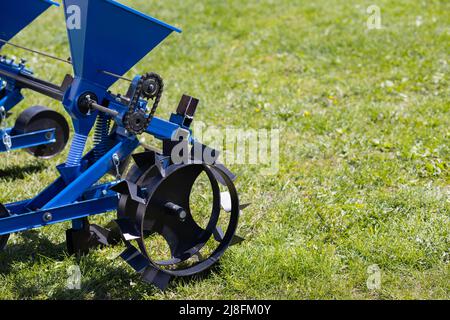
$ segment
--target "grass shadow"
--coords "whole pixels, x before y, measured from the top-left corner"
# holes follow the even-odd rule
[[[69,289],[65,281],[57,282],[49,291],[45,293],[46,299],[61,300],[79,300],[83,299],[106,300],[141,300],[146,296],[155,294],[159,290],[151,285],[142,283],[139,275],[125,265],[120,266],[113,261],[102,259],[94,251],[102,249],[92,249],[91,254],[75,258],[74,265],[78,265],[82,271],[80,289]],[[25,268],[32,267],[42,258],[55,261],[55,263],[63,262],[67,257],[66,243],[55,244],[34,229],[20,234],[21,240],[17,243],[9,242],[5,250],[0,253],[0,275],[5,275],[14,271],[14,264],[24,264]],[[33,299],[43,294],[43,288],[48,287],[48,279],[37,280],[34,275],[32,281],[27,277],[14,277],[13,286],[14,293],[20,299]],[[48,264],[44,263],[43,267],[47,270]],[[62,277],[68,277],[64,271]]]
[[[108,265],[103,261],[96,261],[91,261],[83,269],[87,274],[83,274],[81,280],[81,284],[79,289],[69,289],[66,287],[60,286],[48,296],[49,299],[60,300],[142,300],[147,296],[156,294],[159,290],[151,285],[140,283],[141,280],[139,274],[133,274],[133,271],[125,267],[119,267],[112,264]],[[96,273],[98,270],[101,272]]]
[[[25,166],[16,165],[8,166],[8,167],[4,169],[0,169],[0,179],[11,179],[9,180],[23,179],[28,175],[39,172],[45,169],[46,169],[46,165],[42,162],[36,162],[38,163],[28,164]]]
[[[162,292],[151,284],[144,283],[140,275],[130,268],[126,263],[120,264],[113,260],[101,258],[102,254],[95,254],[95,250],[102,249],[92,249],[91,254],[81,257],[77,257],[73,263],[81,268],[81,285],[79,289],[68,289],[66,282],[62,281],[51,285],[44,279],[30,281],[29,277],[14,277],[13,290],[17,297],[27,299],[41,296],[44,288],[50,285],[51,289],[45,292],[46,299],[61,300],[141,300]],[[55,244],[36,230],[32,230],[20,233],[21,241],[14,243],[10,242],[4,251],[0,253],[0,276],[12,272],[15,263],[25,264],[25,268],[31,267],[42,258],[62,262],[68,257],[65,242]],[[173,278],[168,287],[168,291],[175,290],[180,286],[189,285],[207,279],[214,273],[221,273],[222,267],[219,261],[212,268],[194,276],[179,278]],[[63,278],[67,276],[63,270]],[[47,283],[44,287],[41,283]],[[48,268],[44,263],[43,267]]]
[[[63,243],[57,245],[50,241],[48,238],[40,236],[39,232],[35,230],[31,230],[20,233],[23,242],[11,244],[11,239],[4,251],[0,252],[0,274],[5,274],[11,271],[11,265],[16,262],[33,264],[35,262],[38,255],[47,257],[51,259],[62,260],[64,257],[65,244]]]
[[[220,274],[223,269],[222,264],[221,266],[221,261],[219,260],[211,267],[195,275],[184,277],[173,278],[169,284],[168,288],[167,289],[169,290],[174,289],[181,285],[188,285],[203,281],[209,278],[214,274]]]

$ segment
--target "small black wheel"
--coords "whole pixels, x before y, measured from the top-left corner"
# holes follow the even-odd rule
[[[9,239],[10,235],[11,234],[7,234],[5,235],[1,235],[0,238],[0,251],[1,251],[6,247],[8,239]],[[5,206],[2,204],[0,204],[0,218],[4,218],[9,216],[9,213]]]
[[[68,141],[70,131],[69,126],[65,118],[61,114],[46,107],[40,106],[32,106],[23,111],[17,119],[12,133],[25,133],[48,129],[55,128],[55,135],[56,141],[53,143],[24,149],[29,153],[39,158],[50,158],[60,153],[65,147]]]

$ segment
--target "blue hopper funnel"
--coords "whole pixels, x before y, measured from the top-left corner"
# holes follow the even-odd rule
[[[174,31],[182,32],[176,28],[112,0],[64,0],[71,53],[75,76],[83,79],[103,88],[109,88],[118,78],[107,74],[111,73],[122,76],[146,55]]]
[[[7,41],[11,39],[52,5],[60,6],[58,3],[48,0],[0,0],[0,39]],[[0,41],[0,42],[0,49],[5,43]]]

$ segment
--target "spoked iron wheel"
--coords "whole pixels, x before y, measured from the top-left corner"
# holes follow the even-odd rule
[[[55,141],[54,143],[42,145],[25,149],[29,153],[40,158],[50,158],[61,152],[65,147],[69,138],[69,126],[65,118],[57,112],[42,106],[33,106],[23,111],[17,119],[13,130],[14,132],[23,133],[33,132],[48,129],[55,128]]]
[[[8,240],[10,236],[11,235],[8,234],[4,235],[0,235],[0,251],[4,249],[6,247]],[[5,206],[2,204],[0,204],[0,218],[4,218],[9,216],[9,213]]]
[[[164,289],[171,277],[190,276],[203,272],[214,265],[236,239],[235,234],[237,228],[240,211],[239,198],[231,177],[219,166],[201,163],[174,165],[162,169],[158,159],[151,151],[138,155],[137,165],[132,167],[126,180],[114,188],[121,194],[117,220],[128,247],[122,257],[138,271],[143,273],[144,280],[152,283]],[[192,202],[192,193],[194,185],[201,175],[206,176],[211,192],[211,212],[199,213]],[[221,197],[226,194],[228,204],[225,212],[221,212]],[[139,161],[146,157],[153,158],[150,162],[155,164],[148,166],[145,161]],[[221,194],[219,182],[229,190]],[[140,252],[132,245],[131,240],[135,240]],[[131,261],[140,259],[139,263]]]

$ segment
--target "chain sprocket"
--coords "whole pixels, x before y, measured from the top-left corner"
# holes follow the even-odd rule
[[[164,83],[161,76],[152,72],[143,75],[139,80],[133,95],[130,99],[128,110],[124,117],[123,122],[126,130],[131,133],[137,135],[144,133],[151,121],[158,107],[164,88]],[[154,100],[153,105],[149,113],[147,114],[141,109],[138,108],[139,98],[151,99]]]

